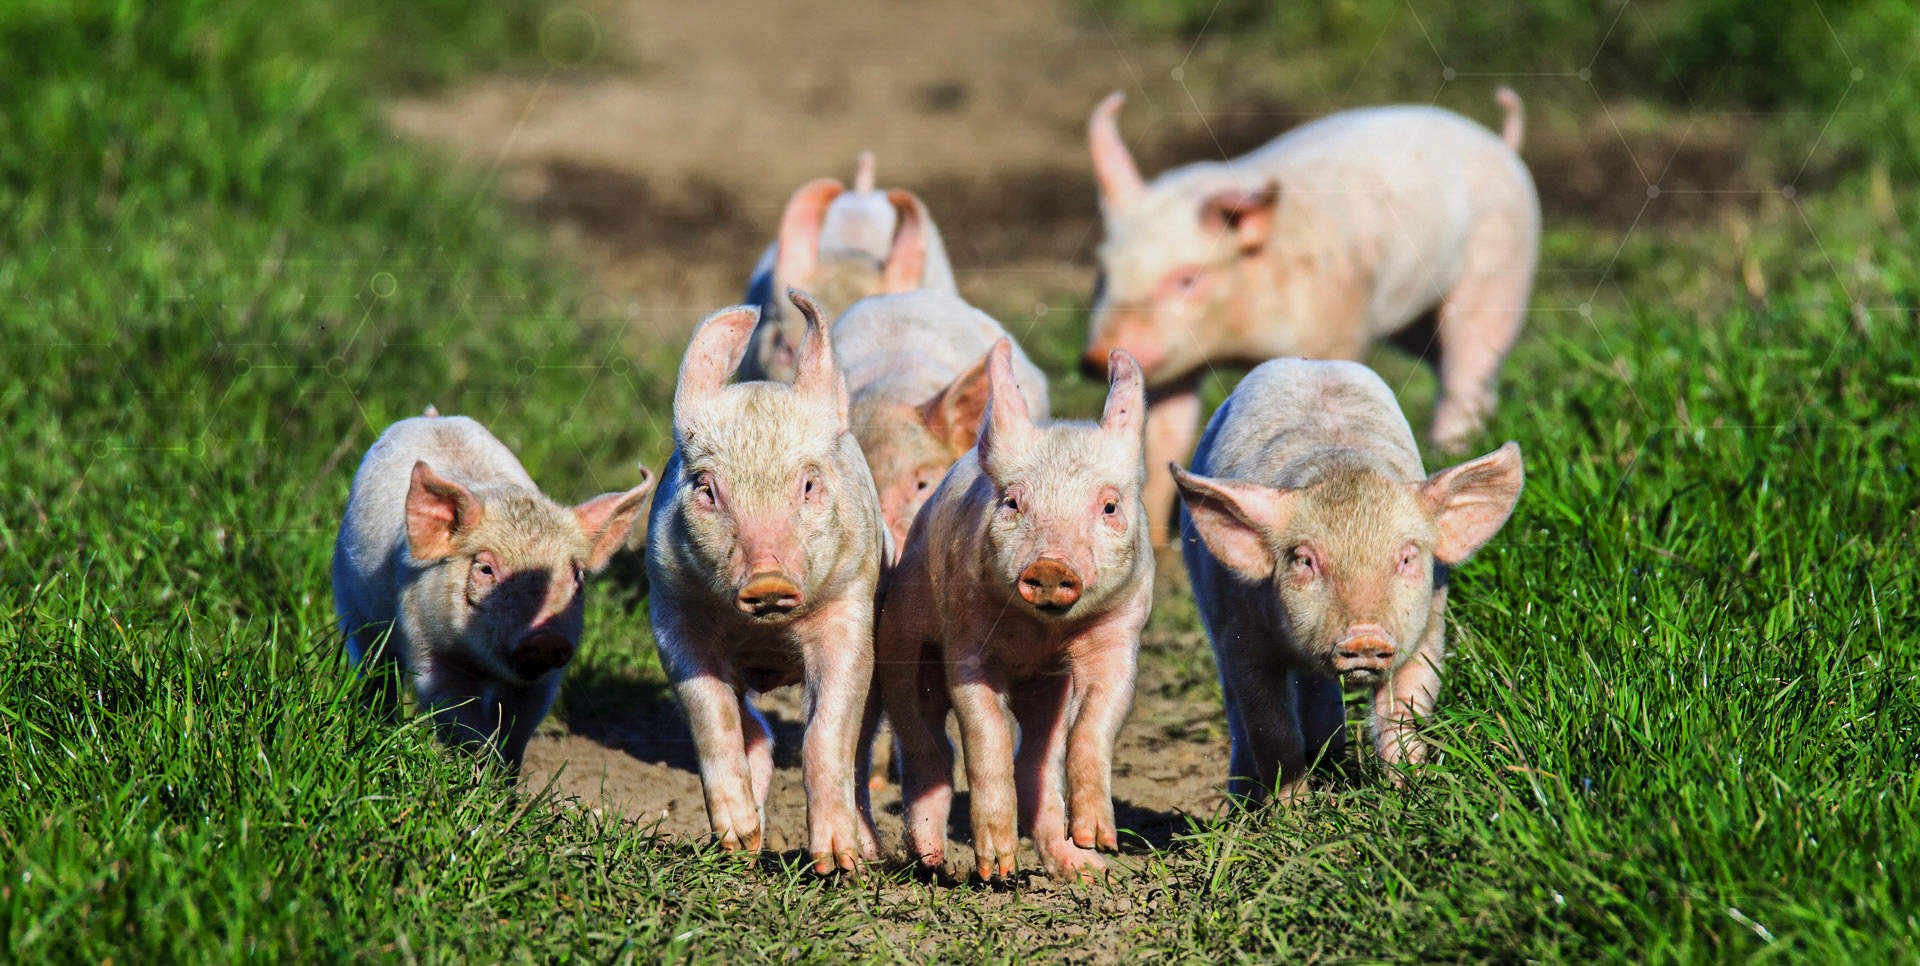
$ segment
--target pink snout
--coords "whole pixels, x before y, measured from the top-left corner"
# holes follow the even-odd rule
[[[1396,651],[1384,629],[1375,625],[1356,625],[1348,629],[1347,636],[1334,649],[1334,669],[1341,674],[1357,672],[1385,672],[1391,669]]]
[[[783,573],[762,571],[754,574],[738,592],[735,604],[740,611],[751,616],[762,617],[784,615],[798,608],[802,601],[802,592],[795,582]]]
[[[524,679],[532,679],[567,664],[574,654],[576,645],[573,640],[553,629],[538,629],[523,635],[508,653],[508,664],[517,675]]]
[[[1082,594],[1083,581],[1072,567],[1059,558],[1043,556],[1027,567],[1019,577],[1017,586],[1020,597],[1041,610],[1064,612],[1075,604]]]

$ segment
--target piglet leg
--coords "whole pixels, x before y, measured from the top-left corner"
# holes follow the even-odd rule
[[[1141,498],[1148,514],[1149,531],[1156,546],[1165,544],[1171,537],[1169,526],[1174,512],[1175,486],[1168,468],[1169,462],[1186,462],[1198,435],[1202,406],[1196,382],[1191,380],[1155,393],[1147,405],[1144,453],[1147,472]]]
[[[1049,876],[1064,881],[1098,878],[1105,871],[1106,861],[1095,851],[1077,846],[1068,836],[1064,795],[1064,767],[1067,737],[1072,717],[1072,678],[1065,675],[1043,676],[1015,688],[1011,696],[1012,710],[1021,730],[1014,768],[1022,824],[1027,830]]]
[[[1072,675],[1078,708],[1068,740],[1066,769],[1074,844],[1082,848],[1118,849],[1118,842],[1111,792],[1113,748],[1133,698],[1135,673],[1134,646],[1117,642],[1073,659]]]
[[[758,852],[763,846],[761,815],[754,795],[740,710],[740,697],[728,683],[710,670],[701,668],[676,678],[673,686],[693,731],[710,824],[715,840],[726,850]]]
[[[1004,705],[1005,685],[999,674],[975,659],[948,664],[949,691],[958,717],[964,746],[971,802],[972,832],[979,876],[987,880],[1009,878],[1015,869],[1018,840],[1016,833],[1017,801],[1013,778],[1013,736]]]
[[[808,799],[809,849],[816,874],[854,870],[863,859],[877,859],[872,832],[863,826],[854,793],[854,761],[873,668],[871,637],[872,611],[870,602],[855,601],[813,614],[803,635],[803,656],[806,668],[807,729],[802,748],[803,779]]]

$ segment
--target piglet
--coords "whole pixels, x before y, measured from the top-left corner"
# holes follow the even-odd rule
[[[928,289],[908,293],[872,296],[857,302],[833,323],[833,341],[850,389],[853,426],[880,495],[882,517],[897,546],[904,546],[909,525],[954,461],[974,446],[989,401],[988,350],[1007,333],[996,320],[951,293]],[[1049,411],[1046,377],[1015,344],[1012,359],[1021,394],[1033,418],[1045,419]]]
[[[1288,359],[1267,362],[1250,372],[1213,416],[1198,446],[1191,473],[1172,467],[1184,507],[1181,545],[1197,603],[1214,648],[1227,703],[1231,750],[1230,793],[1242,802],[1297,795],[1312,761],[1341,751],[1344,718],[1342,684],[1372,689],[1371,731],[1379,756],[1390,766],[1423,761],[1428,749],[1411,728],[1433,708],[1444,658],[1447,574],[1496,533],[1511,514],[1523,486],[1522,458],[1516,444],[1427,476],[1409,427],[1390,390],[1371,370],[1357,363]]]
[[[1507,116],[1499,134],[1450,112],[1429,106],[1385,106],[1342,112],[1301,125],[1242,158],[1189,164],[1144,182],[1116,126],[1122,95],[1110,95],[1093,113],[1088,135],[1105,224],[1085,365],[1096,370],[1116,346],[1132,352],[1145,369],[1152,393],[1148,426],[1149,508],[1157,535],[1173,509],[1172,482],[1163,467],[1185,456],[1201,420],[1197,377],[1218,365],[1248,365],[1283,356],[1359,360],[1372,344],[1387,337],[1435,362],[1440,388],[1430,436],[1442,450],[1460,449],[1494,406],[1498,369],[1520,331],[1528,303],[1540,238],[1540,208],[1533,180],[1518,154],[1522,127],[1519,98],[1504,88],[1498,96]]]
[[[639,516],[652,479],[643,467],[641,484],[567,509],[543,495],[510,450],[473,419],[441,416],[430,406],[425,416],[397,421],[382,434],[365,456],[354,478],[332,559],[335,601],[350,660],[365,671],[370,661],[396,664],[448,743],[476,749],[491,745],[513,774],[519,771],[529,738],[547,712],[581,636],[583,576],[603,568]],[[381,701],[390,708],[398,695],[382,693]]]
[[[810,292],[830,313],[841,311],[867,295],[905,292],[927,288],[953,293],[957,286],[940,234],[922,201],[903,189],[880,190],[875,187],[875,159],[870,151],[859,156],[854,186],[849,190],[835,179],[820,178],[798,188],[786,204],[777,237],[756,266],[747,288],[746,303],[760,307],[761,317],[739,373],[743,379],[792,380],[803,324],[786,311],[779,294],[795,288]]]
[[[1124,351],[1112,355],[1109,396],[1100,424],[1036,423],[1016,382],[1011,341],[1003,337],[989,355],[990,408],[976,446],[954,464],[913,525],[888,589],[875,642],[882,697],[901,754],[907,849],[926,868],[943,865],[954,758],[944,727],[949,707],[957,712],[964,745],[978,874],[1003,879],[1015,871],[1016,809],[1050,876],[1067,879],[1103,876],[1107,862],[1094,850],[1118,848],[1110,789],[1112,749],[1132,698],[1139,636],[1148,615],[1154,574],[1141,499],[1144,386],[1139,368]]]
[[[693,731],[713,837],[726,849],[756,851],[762,846],[764,805],[773,768],[771,731],[749,699],[751,693],[804,682],[807,718],[802,754],[811,858],[821,874],[877,857],[872,830],[854,796],[855,749],[872,671],[872,629],[884,538],[873,483],[849,425],[849,396],[812,301],[795,291],[789,296],[806,321],[794,382],[728,382],[747,347],[758,313],[746,306],[720,311],[702,322],[686,352],[674,401],[675,448],[652,506],[646,556],[652,626],[662,662]]]

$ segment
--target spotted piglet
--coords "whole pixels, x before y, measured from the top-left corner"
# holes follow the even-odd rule
[[[1412,728],[1434,705],[1444,653],[1448,572],[1494,535],[1509,518],[1523,487],[1522,458],[1516,444],[1427,476],[1410,430],[1391,391],[1371,370],[1357,363],[1290,359],[1267,362],[1252,371],[1214,415],[1199,444],[1191,473],[1172,467],[1183,503],[1182,549],[1202,618],[1211,637],[1226,697],[1231,744],[1230,791],[1241,801],[1296,796],[1315,757],[1339,753],[1343,730],[1342,684],[1372,689],[1371,729],[1379,756],[1391,766],[1422,761],[1428,749]]]
[[[1139,637],[1151,603],[1153,565],[1141,499],[1144,385],[1139,368],[1123,350],[1110,359],[1110,390],[1101,423],[1034,422],[1017,383],[1010,340],[1000,339],[989,356],[990,408],[975,448],[957,461],[913,524],[883,606],[875,644],[881,691],[902,761],[907,848],[923,867],[943,866],[954,759],[944,726],[949,708],[958,713],[970,790],[977,870],[984,879],[1005,878],[1015,871],[1016,816],[1032,837],[1047,874],[1064,879],[1099,877],[1107,863],[1095,850],[1118,847],[1110,787],[1113,744],[1131,702]]]
[[[542,494],[510,450],[472,418],[439,416],[430,406],[425,416],[398,421],[384,432],[365,456],[354,478],[332,558],[335,600],[350,659],[357,666],[393,662],[431,713],[443,738],[457,746],[494,749],[517,774],[529,737],[546,714],[582,633],[582,578],[604,567],[641,513],[651,481],[643,467],[643,482],[628,491],[603,494],[573,508],[560,506]],[[382,702],[390,706],[398,695],[382,692]]]
[[[811,856],[817,873],[846,870],[876,855],[873,836],[854,795],[855,747],[872,672],[872,630],[883,543],[877,497],[865,462],[850,430],[848,393],[815,306],[795,291],[789,295],[807,322],[792,384],[756,381],[728,384],[746,349],[758,315],[751,306],[723,310],[704,321],[693,336],[681,369],[673,407],[675,447],[652,508],[646,556],[651,619],[661,659],[693,731],[713,837],[725,848],[756,851],[762,846],[764,805],[773,768],[771,730],[749,700],[752,694],[796,683],[805,684],[807,717],[802,753]]]

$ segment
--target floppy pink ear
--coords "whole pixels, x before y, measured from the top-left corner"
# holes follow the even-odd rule
[[[740,364],[758,320],[759,309],[749,306],[737,306],[718,311],[703,321],[692,336],[679,375],[674,400],[674,410],[677,415],[710,399],[721,390]]]
[[[845,380],[836,363],[827,329],[821,319],[818,307],[806,294],[790,287],[787,292],[790,302],[804,315],[805,332],[796,363],[796,376],[792,386],[797,392],[831,399],[836,407],[842,433],[850,429],[850,400]]]
[[[1418,495],[1439,528],[1435,557],[1450,565],[1460,563],[1493,536],[1511,516],[1524,484],[1523,460],[1517,443],[1509,441],[1494,452],[1440,471],[1418,486]]]
[[[942,440],[956,456],[970,448],[977,439],[991,399],[991,384],[989,372],[991,350],[976,363],[918,407],[919,416],[934,436]]]
[[[817,266],[821,232],[829,205],[844,191],[842,184],[835,179],[823,178],[809,182],[795,191],[788,201],[781,220],[775,269],[775,279],[782,284],[794,285],[807,283]]]
[[[1210,196],[1201,204],[1200,219],[1206,230],[1232,235],[1243,251],[1255,251],[1264,246],[1270,234],[1280,190],[1277,179],[1270,179],[1263,187],[1252,191],[1226,191]]]
[[[466,486],[438,475],[426,461],[416,461],[412,470],[405,506],[409,553],[418,560],[442,559],[454,554],[456,535],[477,525],[481,516],[481,503]]]
[[[987,416],[982,425],[978,441],[983,461],[994,452],[1008,447],[1021,448],[1030,440],[1035,431],[1025,400],[1020,391],[1012,369],[1012,344],[1010,338],[1002,336],[988,352],[988,370],[990,398]]]
[[[1110,387],[1102,418],[1102,428],[1107,432],[1124,434],[1139,442],[1144,431],[1145,390],[1143,372],[1134,357],[1124,349],[1113,349],[1108,355]]]
[[[1169,464],[1193,529],[1214,556],[1233,571],[1252,582],[1269,579],[1276,569],[1273,542],[1292,514],[1297,499],[1295,492],[1270,488],[1238,480],[1191,475],[1176,464]]]
[[[606,566],[611,555],[623,544],[646,505],[646,497],[653,487],[653,474],[642,465],[640,484],[627,491],[601,494],[573,508],[582,530],[589,538],[590,550],[585,569],[597,573]]]
[[[919,290],[924,282],[927,240],[925,207],[912,193],[898,188],[888,192],[888,197],[897,214],[897,224],[891,247],[884,266],[882,290],[888,293],[898,293]]]
[[[1144,186],[1141,176],[1117,128],[1117,116],[1124,102],[1124,92],[1115,91],[1102,100],[1095,108],[1089,120],[1088,135],[1091,158],[1104,209],[1111,211],[1126,206],[1143,192]]]

